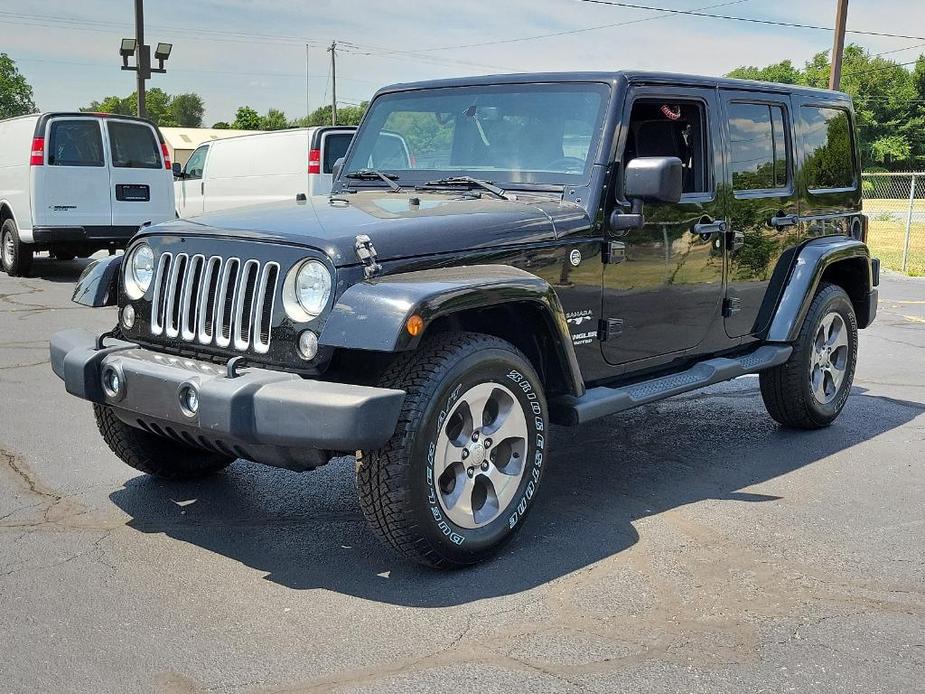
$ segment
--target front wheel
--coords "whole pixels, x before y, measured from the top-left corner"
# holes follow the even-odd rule
[[[431,338],[417,351],[398,358],[383,377],[381,385],[407,391],[396,433],[383,449],[358,454],[356,480],[363,513],[379,537],[408,558],[433,567],[444,568],[474,564],[499,550],[522,525],[538,490],[547,444],[548,407],[537,375],[525,357],[512,344],[489,335],[450,333]]]
[[[216,473],[231,464],[235,459],[182,444],[125,424],[108,405],[94,404],[93,408],[98,428],[108,446],[121,460],[138,471],[165,479],[177,481],[197,479]]]
[[[844,407],[850,392],[856,367],[858,346],[857,321],[851,300],[840,286],[824,283],[816,293],[788,361],[781,365],[760,373],[759,379],[762,396],[769,414],[779,423],[796,428],[815,429],[827,426],[833,422]]]

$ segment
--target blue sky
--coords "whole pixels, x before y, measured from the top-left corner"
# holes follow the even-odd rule
[[[269,0],[188,1],[148,0],[146,8],[147,43],[172,42],[174,47],[166,75],[155,76],[149,84],[173,92],[197,91],[206,100],[206,123],[232,119],[235,108],[245,103],[262,112],[273,106],[296,118],[306,112],[306,41],[311,41],[309,97],[313,108],[328,98],[328,56],[323,47],[332,40],[346,42],[338,56],[338,101],[359,103],[383,84],[448,76],[518,71],[633,68],[720,74],[740,64],[764,64],[789,58],[799,65],[816,52],[831,48],[831,32],[782,28],[625,9],[571,0],[474,0],[449,2],[394,0],[319,0],[300,2]],[[111,94],[127,95],[134,89],[133,74],[119,71],[118,39],[134,34],[132,0],[0,0],[0,51],[10,54],[33,85],[38,106],[44,110],[75,108]],[[925,36],[925,3],[921,0],[850,0],[849,28]],[[836,0],[726,0],[729,5],[708,10],[716,13],[831,26]],[[925,41],[854,36],[848,37],[875,52],[902,49]],[[647,4],[680,9],[703,8],[725,0],[650,0]],[[901,62],[914,59],[925,46],[890,55]],[[559,32],[577,33],[518,41],[509,40]],[[462,48],[456,46],[497,41],[508,42]]]

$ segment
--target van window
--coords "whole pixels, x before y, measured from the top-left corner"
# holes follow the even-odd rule
[[[55,166],[79,166],[100,167],[104,166],[103,149],[99,121],[92,119],[83,119],[79,120],[56,120],[51,123],[50,130],[48,164]]]
[[[123,168],[152,168],[157,169],[162,167],[160,148],[153,131],[149,126],[137,123],[110,121],[107,126],[112,154],[113,166]]]
[[[334,163],[340,158],[344,157],[351,141],[353,136],[353,133],[332,133],[324,136],[324,148],[322,172],[326,174],[332,173]]]
[[[184,167],[184,173],[186,178],[191,179],[198,179],[202,178],[206,157],[208,150],[208,146],[204,146],[196,149],[187,161]]]
[[[841,109],[806,106],[802,107],[804,141],[806,156],[804,167],[804,173],[809,190],[842,189],[853,189],[856,185],[854,170],[854,160],[850,121],[847,111]]]
[[[738,191],[765,190],[786,188],[788,184],[788,151],[784,113],[782,106],[763,104],[734,102],[729,105],[730,148],[733,190]]]
[[[705,131],[705,106],[699,102],[670,102],[647,100],[639,100],[633,105],[623,158],[624,165],[636,157],[677,157],[682,161],[683,189],[684,195],[710,192],[709,158],[707,154]],[[582,134],[574,126],[570,134],[572,142]]]

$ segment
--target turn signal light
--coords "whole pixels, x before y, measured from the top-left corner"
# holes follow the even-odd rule
[[[45,145],[45,141],[43,137],[34,137],[32,143],[30,165],[35,166],[42,166],[44,163]]]
[[[415,337],[421,334],[424,328],[424,320],[420,315],[416,314],[410,316],[406,322],[406,330],[411,336]]]
[[[166,143],[162,142],[161,146],[165,169],[170,170],[172,167],[171,163],[170,156]]]

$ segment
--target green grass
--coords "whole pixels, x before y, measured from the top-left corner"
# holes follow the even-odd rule
[[[893,270],[902,271],[902,259],[905,241],[905,220],[878,218],[876,213],[867,212],[871,214],[867,241],[873,255],[880,258],[883,266]],[[907,273],[914,276],[925,276],[925,222],[912,222],[907,263]]]

